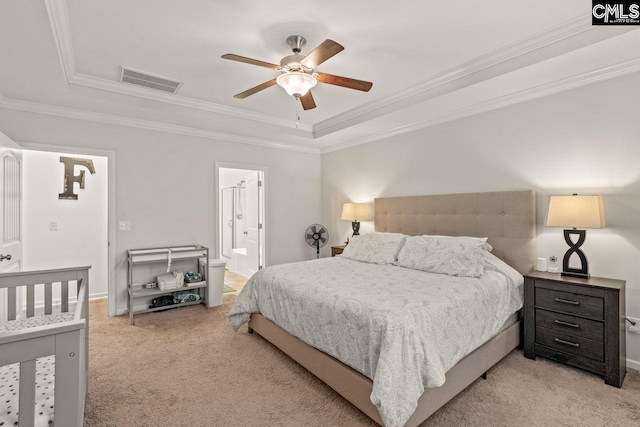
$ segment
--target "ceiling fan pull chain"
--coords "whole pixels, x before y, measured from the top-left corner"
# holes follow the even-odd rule
[[[300,120],[301,120],[300,116],[300,112],[302,109],[302,107],[300,103],[298,102],[294,103],[296,104],[295,111],[296,109],[296,129],[299,129]],[[297,98],[296,101],[298,101]]]

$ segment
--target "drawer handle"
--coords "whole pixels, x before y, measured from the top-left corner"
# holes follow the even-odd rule
[[[580,326],[578,324],[567,322],[560,320],[555,320],[554,323],[561,325],[568,326],[576,328],[579,328]]]
[[[579,305],[580,303],[581,302],[575,301],[573,301],[559,298],[555,298],[553,299],[557,302],[574,305]]]
[[[579,344],[557,338],[555,338],[555,342],[557,342],[563,344],[569,345],[575,347],[579,347]]]

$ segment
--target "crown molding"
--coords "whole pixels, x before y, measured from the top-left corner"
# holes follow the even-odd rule
[[[203,129],[188,127],[121,116],[63,107],[8,98],[0,96],[0,109],[13,110],[60,117],[115,125],[162,132],[228,142],[306,153],[319,154],[320,150],[316,148],[298,146],[265,139],[249,137]]]
[[[343,150],[352,147],[392,137],[470,116],[498,109],[581,87],[593,84],[634,73],[640,72],[640,58],[639,58],[566,78],[492,99],[445,113],[432,116],[422,120],[353,139],[325,147],[320,150],[322,154]]]
[[[69,83],[76,72],[76,66],[72,40],[66,0],[44,0],[52,29],[54,40],[63,70],[66,78]]]
[[[296,128],[296,122],[277,118],[265,114],[250,112],[240,109],[182,96],[158,92],[131,85],[125,85],[119,82],[113,81],[76,72],[69,80],[70,83],[88,87],[147,99],[215,113],[265,123],[282,127],[296,129],[305,133],[309,139],[312,135],[312,126],[305,124],[298,124]]]
[[[153,91],[77,72],[66,0],[44,0],[46,5],[56,45],[64,73],[69,84],[82,86],[210,112],[224,116],[253,121],[288,129],[297,129],[300,137],[316,139],[364,122],[495,77],[634,29],[620,27],[615,29],[591,26],[591,16],[583,16],[511,44],[425,79],[415,84],[312,125],[300,124],[265,114],[247,111],[193,98]],[[130,118],[102,113],[93,113],[48,105],[41,114],[64,115],[73,110],[74,118],[193,136],[314,153],[331,152],[393,136],[486,111],[571,89],[569,79],[529,89],[412,123],[342,142],[320,149],[298,147],[273,141],[235,135],[201,129]],[[589,84],[587,75],[583,74],[575,77],[576,87]],[[16,105],[17,100],[5,100],[0,106]],[[610,77],[595,78],[600,81]]]
[[[310,138],[313,136],[313,126],[279,118],[265,114],[248,111],[215,103],[182,96],[149,90],[117,82],[88,75],[77,72],[66,0],[44,0],[52,29],[55,43],[63,70],[68,83],[147,99],[210,112],[222,115],[245,119],[300,131]]]
[[[586,38],[589,44],[632,30],[627,28],[620,29],[616,32],[603,32],[601,28],[592,26],[590,15],[581,17],[506,46],[430,77],[410,86],[315,124],[313,128],[315,138],[323,136],[400,109],[408,107],[411,103],[422,102],[498,76],[547,59],[558,54],[558,44],[585,33],[590,32],[596,40]],[[567,48],[571,50],[585,46],[578,40],[577,45],[572,44]],[[417,99],[422,94],[423,98]],[[428,98],[422,99],[429,94]]]
[[[302,124],[261,113],[253,112],[193,98],[153,91],[77,72],[66,0],[45,0],[55,42],[63,69],[68,83],[175,105],[268,124],[289,129],[296,129],[304,137],[315,139],[394,111],[407,107],[407,103],[423,101],[426,99],[416,99],[421,95],[440,96],[478,82],[492,78],[523,66],[518,59],[524,55],[532,54],[586,32],[595,32],[602,28],[591,26],[591,16],[583,16],[506,46],[435,75],[387,95],[312,125]],[[553,49],[549,49],[530,59],[534,63],[546,59]],[[503,69],[510,64],[510,69]]]

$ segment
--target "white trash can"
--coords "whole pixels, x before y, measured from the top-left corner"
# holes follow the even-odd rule
[[[207,307],[221,306],[223,300],[224,280],[226,261],[221,259],[209,259],[209,271],[205,273],[209,279],[209,283],[206,294]],[[203,273],[206,269],[206,259],[200,259],[201,269]]]

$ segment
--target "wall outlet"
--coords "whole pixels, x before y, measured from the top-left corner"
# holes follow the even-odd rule
[[[120,221],[119,224],[119,231],[130,231],[131,229],[131,225],[130,221]]]
[[[625,321],[627,328],[628,333],[640,335],[640,319],[633,318],[627,317],[628,320],[635,322],[635,325],[632,324],[625,320]]]
[[[58,231],[58,223],[54,221],[49,223],[50,231]]]

